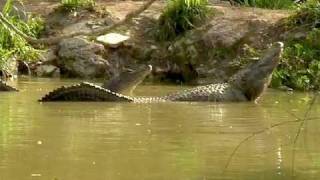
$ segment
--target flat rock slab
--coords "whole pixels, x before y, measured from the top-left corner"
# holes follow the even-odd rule
[[[103,43],[103,44],[113,48],[117,48],[118,47],[124,42],[130,38],[129,36],[121,35],[123,34],[113,33],[108,33],[108,34],[97,37],[97,41]]]

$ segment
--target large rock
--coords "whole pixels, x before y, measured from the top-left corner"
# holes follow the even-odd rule
[[[58,60],[58,64],[61,69],[61,73],[67,76],[87,78],[100,77],[104,77],[109,74],[109,65],[108,61],[103,58],[102,55],[104,51],[104,46],[100,44],[94,43],[81,38],[71,38],[62,40],[59,44],[58,56],[59,56]]]
[[[55,49],[51,49],[53,48],[46,50],[40,53],[40,57],[39,58],[41,59],[38,59],[42,62],[47,63],[51,63],[55,61],[56,59],[57,61],[57,57],[55,53]]]
[[[102,9],[104,8],[97,5],[96,9],[92,9],[92,10],[80,8],[73,11],[67,11],[63,8],[55,8],[46,18],[46,25],[44,34],[48,35],[52,35],[56,36],[61,34],[66,35],[72,34],[80,31],[86,33],[92,33],[93,31],[103,27],[112,25],[115,19],[111,15],[108,11]]]
[[[241,44],[246,43],[252,45],[262,47],[258,44],[264,44],[264,39],[270,39],[266,34],[269,30],[271,28],[282,19],[287,17],[291,14],[287,11],[275,10],[271,10],[255,8],[247,8],[243,7],[239,8],[234,8],[219,6],[214,6],[217,12],[215,17],[210,21],[202,37],[202,39],[206,46],[216,48],[232,48]]]
[[[41,65],[37,66],[37,67],[35,71],[37,76],[40,77],[59,77],[60,75],[60,69],[58,67],[51,65]]]
[[[263,35],[262,33],[272,25],[263,20],[254,19],[248,20],[240,20],[236,21],[228,19],[221,18],[218,22],[216,19],[212,21],[211,20],[208,30],[203,34],[202,39],[204,43],[207,47],[216,48],[231,48],[239,44],[239,42],[245,41],[248,43],[254,43],[254,41],[260,41]]]

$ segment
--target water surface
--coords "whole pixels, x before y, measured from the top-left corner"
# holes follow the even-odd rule
[[[290,94],[273,90],[268,90],[259,103],[165,103],[139,104],[107,102],[97,103],[88,102],[74,103],[67,102],[61,103],[40,103],[36,100],[57,86],[73,84],[76,80],[28,79],[21,79],[15,84],[21,91],[17,93],[0,93],[0,180],[48,179],[69,180],[85,180],[92,179],[96,180],[117,179],[139,180],[144,179],[161,180],[165,179],[180,180],[237,179],[291,179],[293,146],[293,141],[300,123],[291,123],[271,129],[252,137],[241,145],[226,168],[230,156],[239,143],[245,138],[274,124],[296,119],[292,114],[298,117],[303,117],[312,94],[300,93]],[[294,167],[295,179],[320,179],[320,141],[319,137],[320,117],[320,106],[318,100],[308,116],[313,119],[307,122],[296,144]],[[136,90],[137,95],[160,95],[186,87],[143,85]]]

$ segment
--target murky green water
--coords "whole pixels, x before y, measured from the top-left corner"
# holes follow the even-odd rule
[[[148,104],[112,103],[39,103],[36,100],[49,91],[58,86],[73,83],[65,80],[33,79],[29,80],[19,80],[16,85],[22,91],[18,93],[0,93],[0,180],[50,179],[69,180],[139,180],[144,179],[161,180],[165,179],[180,180],[241,179],[291,179],[293,140],[296,134],[299,124],[292,123],[258,134],[242,144],[231,160],[227,170],[225,167],[232,152],[243,139],[254,133],[269,127],[273,124],[296,119],[287,112],[291,112],[302,118],[307,106],[307,94],[291,94],[269,90],[258,105],[251,103],[170,103]],[[318,119],[308,121],[296,144],[295,163],[295,179],[320,179],[320,141],[319,136],[320,120],[320,106],[318,101],[311,112],[310,118],[319,117]],[[180,88],[169,86],[145,86],[137,88],[137,94],[158,95]]]

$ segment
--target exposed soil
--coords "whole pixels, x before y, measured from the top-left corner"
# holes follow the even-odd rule
[[[233,7],[224,2],[211,1],[211,5],[215,10],[215,15],[209,20],[207,24],[201,27],[189,36],[194,36],[195,33],[199,33],[195,47],[198,51],[198,54],[208,54],[209,50],[203,51],[203,47],[206,49],[217,48],[215,44],[218,44],[224,48],[233,48],[236,44],[238,49],[243,48],[243,44],[249,44],[256,48],[265,48],[266,44],[273,41],[272,30],[270,36],[270,27],[274,25],[282,19],[290,16],[290,11],[280,10],[268,10],[256,8],[238,7]],[[120,55],[122,59],[127,59],[128,61],[146,59],[145,51],[151,47],[156,46],[157,52],[150,56],[152,64],[158,64],[161,72],[164,68],[166,75],[171,74],[178,77],[177,79],[187,76],[193,76],[197,74],[201,71],[207,76],[214,74],[214,78],[222,80],[231,75],[236,69],[230,69],[230,58],[234,58],[234,56],[225,56],[223,62],[221,59],[207,58],[209,56],[197,57],[197,63],[189,61],[180,64],[171,60],[177,57],[169,57],[167,50],[172,45],[178,44],[175,42],[170,42],[163,46],[149,36],[148,31],[154,27],[154,22],[160,15],[166,2],[161,0],[154,3],[151,7],[134,19],[132,24],[118,29],[118,31],[130,34],[130,40],[124,48],[111,53],[110,57]],[[66,14],[56,13],[59,6],[59,1],[44,2],[28,1],[25,5],[27,10],[44,17],[50,30],[43,36],[54,36],[58,34],[67,34],[79,30],[84,30],[87,26],[89,21],[94,27],[97,23],[99,26],[108,25],[123,19],[127,14],[139,8],[145,1],[124,1],[103,0],[97,1],[95,11],[79,11]],[[139,55],[144,56],[142,59]],[[188,33],[185,37],[188,38]],[[106,24],[106,17],[108,21]],[[203,43],[205,46],[201,47]],[[167,76],[165,78],[172,78]]]
[[[101,8],[103,8],[109,11],[112,15],[121,19],[125,17],[125,15],[132,11],[137,9],[141,5],[142,5],[144,1],[127,1],[107,0],[99,0],[101,1],[96,1],[96,7]],[[34,13],[39,14],[45,17],[49,14],[53,12],[52,11],[59,6],[59,1],[42,2],[36,1],[34,1],[30,0],[32,1],[27,1],[25,4],[27,10]],[[157,11],[161,10],[164,4],[164,3],[160,1],[155,3],[154,3],[150,9],[149,10],[153,11]]]

